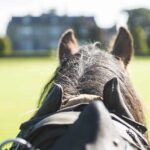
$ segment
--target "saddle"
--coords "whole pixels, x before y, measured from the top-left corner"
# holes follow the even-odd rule
[[[53,90],[48,94],[47,99],[37,113],[36,117],[34,117],[29,121],[20,126],[21,131],[18,136],[28,141],[35,149],[46,150],[96,150],[100,149],[105,150],[129,150],[127,149],[136,150],[149,150],[148,142],[143,135],[146,130],[144,126],[134,121],[132,116],[129,112],[125,105],[121,96],[117,79],[113,79],[107,83],[104,88],[104,99],[105,103],[100,100],[94,101],[90,103],[85,101],[82,103],[67,107],[61,108],[61,100],[63,91],[60,85],[55,84]],[[23,150],[27,149],[23,146],[14,144],[10,150],[18,149],[16,150]],[[43,105],[47,106],[44,112],[42,110]],[[113,102],[115,105],[111,106]],[[105,94],[108,92],[110,94]]]

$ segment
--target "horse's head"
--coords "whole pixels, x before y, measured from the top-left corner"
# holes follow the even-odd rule
[[[120,90],[122,95],[122,99],[124,100],[125,104],[136,121],[143,123],[144,121],[142,109],[139,99],[135,92],[129,79],[127,71],[127,67],[132,57],[133,53],[133,41],[131,36],[129,32],[124,28],[120,28],[120,29],[111,51],[106,51],[102,50],[99,42],[94,43],[89,45],[79,46],[76,38],[73,31],[71,30],[66,31],[62,36],[60,40],[59,47],[59,57],[60,65],[57,70],[53,78],[47,86],[49,90],[49,88],[53,83],[60,84],[63,89],[62,101],[61,106],[67,105],[70,100],[89,99],[89,100],[103,98],[103,94],[104,86],[107,82],[113,78],[117,78],[120,86]]]

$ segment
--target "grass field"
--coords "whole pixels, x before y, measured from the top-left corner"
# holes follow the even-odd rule
[[[30,111],[35,109],[37,104],[38,99],[45,83],[49,80],[55,69],[57,65],[56,61],[52,58],[14,58],[8,59],[4,58],[0,60],[0,141],[8,138],[15,137],[19,130],[19,125],[28,118],[33,113],[29,113]],[[150,58],[135,58],[132,62],[129,68],[130,75],[133,82],[139,94],[143,99],[145,114],[148,126],[150,127],[150,118],[149,120],[150,107]]]

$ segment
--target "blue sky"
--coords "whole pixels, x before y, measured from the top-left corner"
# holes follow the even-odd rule
[[[150,0],[0,0],[0,35],[4,34],[8,23],[12,16],[21,16],[29,14],[37,16],[44,12],[46,12],[51,9],[57,9],[58,14],[63,15],[63,14],[76,15],[94,15],[98,24],[99,25],[106,28],[111,26],[115,23],[117,23],[119,27],[121,25],[125,25],[127,18],[126,14],[120,13],[122,10],[135,8],[142,7],[150,8]]]

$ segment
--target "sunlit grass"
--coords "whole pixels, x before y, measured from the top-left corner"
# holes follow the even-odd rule
[[[150,115],[150,58],[148,57],[135,57],[137,58],[133,60],[129,68],[131,78],[135,88],[137,92],[141,98],[143,104],[144,112],[145,114],[147,127],[149,128],[148,132],[149,134],[149,138],[150,136],[150,118],[149,113]]]
[[[7,138],[15,137],[18,131],[19,127],[20,124],[30,116],[27,112],[28,112],[35,109],[37,105],[37,102],[44,86],[47,81],[49,80],[53,73],[57,65],[53,58],[29,58],[27,59],[0,59],[0,113],[0,140]]]
[[[31,114],[28,114],[29,111],[35,109],[41,92],[45,84],[50,78],[55,70],[57,63],[54,58],[16,58],[12,59],[0,59],[0,141],[9,138],[15,137],[19,130],[19,125],[27,119],[28,119]],[[144,103],[144,107],[147,123],[150,127],[150,119],[147,117],[150,112],[150,91],[149,93],[150,85],[150,58],[135,58],[129,68],[129,72],[135,87],[142,98]]]

